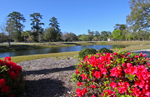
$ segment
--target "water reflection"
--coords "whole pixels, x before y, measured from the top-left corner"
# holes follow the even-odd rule
[[[80,45],[78,46],[64,47],[50,48],[40,49],[28,50],[18,51],[12,52],[8,52],[0,53],[0,58],[8,56],[12,57],[13,56],[29,55],[40,54],[52,53],[65,52],[75,51],[79,51],[85,48],[93,48],[97,50],[103,48],[104,47],[108,49],[112,49],[113,47],[113,49],[117,47],[120,48],[126,47],[122,45]]]

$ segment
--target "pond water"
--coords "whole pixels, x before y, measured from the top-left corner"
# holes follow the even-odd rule
[[[85,48],[93,48],[97,50],[105,47],[105,48],[109,49],[116,48],[116,47],[120,48],[127,47],[123,45],[80,45],[78,46],[64,47],[49,48],[40,49],[28,50],[19,51],[9,52],[0,53],[0,58],[8,56],[13,57],[11,56],[16,56],[29,55],[40,54],[53,53],[64,52],[79,51]]]

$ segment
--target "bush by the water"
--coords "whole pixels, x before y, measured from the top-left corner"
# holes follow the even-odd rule
[[[102,53],[100,54],[98,53],[94,55],[90,56],[86,56],[83,61],[80,62],[76,67],[76,71],[72,76],[72,81],[75,82],[77,87],[76,92],[78,97],[126,97],[150,97],[150,63],[148,63],[149,59],[150,58],[145,58],[146,54],[142,54],[142,53],[135,55],[137,54],[127,53],[119,53],[121,54],[114,52],[116,53]]]
[[[9,57],[5,57],[5,60],[0,60],[0,97],[15,97],[21,94],[22,92],[23,94],[24,88],[24,82],[22,70],[22,67],[13,62],[11,62],[11,58]]]
[[[113,51],[109,49],[105,48],[102,48],[98,50],[98,53],[113,53]]]
[[[96,54],[97,53],[96,49],[90,48],[86,48],[82,49],[79,53],[79,58],[83,59],[81,58],[83,58],[87,55],[92,54]]]

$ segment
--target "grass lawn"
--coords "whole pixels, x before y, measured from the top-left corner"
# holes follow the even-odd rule
[[[85,42],[81,42],[73,43],[75,42],[71,43],[67,43],[66,46],[69,46],[74,44],[75,45],[79,44],[82,45],[88,45],[92,44],[91,45],[95,44],[99,45],[97,44],[101,45],[99,44],[103,45],[101,44],[106,45],[111,45],[109,44],[114,45],[131,45],[127,47],[121,49],[121,51],[130,51],[144,49],[149,49],[150,47],[150,42],[148,41],[109,41],[111,42],[105,41],[107,42],[90,42],[92,43]],[[65,58],[65,56],[76,57],[78,56],[78,52],[80,51],[75,51],[77,52],[68,52],[56,53],[40,54],[33,55],[21,56],[11,57],[13,62],[19,63],[20,62],[32,60],[37,59],[50,57],[54,57],[56,58],[64,56]],[[38,43],[37,44],[35,43],[31,43],[33,44],[25,44],[28,45],[30,48],[30,45],[33,46],[31,45],[36,45],[36,47],[42,47],[42,45],[47,44],[49,43],[40,43],[42,44]],[[61,44],[59,43],[52,43],[56,45]],[[117,50],[113,49],[111,49],[115,51]],[[5,58],[0,58],[3,59]],[[140,42],[140,46],[139,44]],[[49,45],[48,47],[50,47]]]

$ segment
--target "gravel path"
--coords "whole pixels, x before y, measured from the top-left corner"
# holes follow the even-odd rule
[[[70,81],[71,77],[71,76],[75,71],[74,65],[78,63],[78,59],[69,58],[67,59],[63,59],[57,60],[54,58],[42,58],[44,59],[40,59],[24,62],[19,63],[18,65],[22,66],[23,70],[23,72],[26,76],[25,75],[26,87],[26,92],[24,95],[24,97],[76,97],[75,88],[74,84]]]

